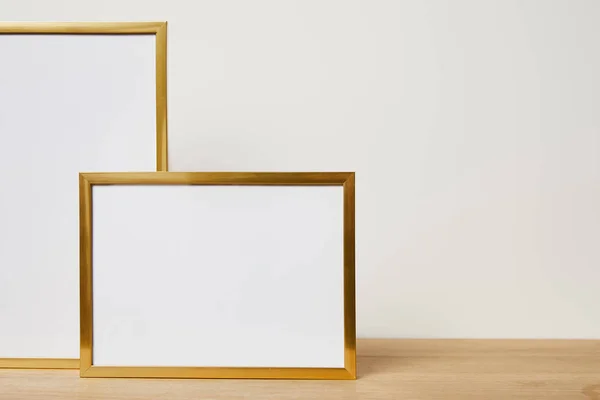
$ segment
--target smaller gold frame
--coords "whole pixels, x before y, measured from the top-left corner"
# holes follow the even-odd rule
[[[80,338],[80,377],[140,378],[188,378],[317,379],[356,379],[355,274],[355,178],[354,173],[229,173],[225,172],[213,173],[191,172],[146,172],[142,173],[81,173],[79,178],[80,190]],[[344,234],[344,283],[344,368],[265,368],[243,367],[110,367],[93,365],[93,331],[92,234],[92,187],[96,185],[245,185],[268,186],[343,186]]]

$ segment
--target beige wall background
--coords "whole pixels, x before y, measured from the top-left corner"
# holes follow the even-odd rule
[[[600,338],[600,23],[600,2],[593,0],[363,0],[234,0],[216,1],[150,0],[0,0],[0,19],[8,21],[109,21],[169,20],[169,153],[171,170],[357,171],[357,303],[358,333],[360,337]]]

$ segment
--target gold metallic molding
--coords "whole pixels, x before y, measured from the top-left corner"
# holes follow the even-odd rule
[[[0,361],[0,368],[25,369],[79,369],[79,359],[47,358],[2,358]]]
[[[155,40],[156,73],[156,171],[168,171],[168,149],[167,98],[167,22],[163,22],[157,27]]]
[[[183,379],[187,378],[198,379],[204,378],[209,379],[275,379],[304,380],[352,380],[357,378],[347,368],[265,368],[259,367],[255,368],[237,367],[98,367],[92,366],[84,371],[82,364],[80,376],[84,378],[160,378]]]
[[[322,379],[341,380],[356,379],[356,336],[355,303],[355,178],[354,172],[306,173],[190,172],[145,172],[141,173],[83,173],[79,174],[80,214],[80,370],[80,377],[133,378],[216,378],[287,379]],[[343,186],[344,218],[344,368],[256,368],[234,367],[106,367],[93,365],[93,342],[92,225],[92,189],[93,185],[245,185],[268,186]]]
[[[0,33],[17,34],[155,34],[167,23],[163,22],[0,22]]]
[[[96,34],[100,35],[107,34],[152,34],[156,35],[155,59],[156,67],[156,171],[168,171],[168,139],[167,116],[167,22],[0,22],[0,34]],[[0,368],[33,368],[72,369],[79,369],[79,360],[73,359],[18,358],[0,358]]]
[[[356,333],[355,300],[355,174],[351,173],[343,184],[344,190],[344,270],[344,318],[345,368],[355,379],[356,375]]]
[[[156,65],[156,171],[168,171],[168,142],[167,113],[167,22],[0,22],[0,34],[112,34],[126,35],[135,34],[152,34],[156,35],[155,61]]]
[[[350,177],[352,173],[341,172],[321,173],[298,173],[292,172],[288,173],[266,172],[150,172],[118,172],[116,173],[81,173],[79,177],[94,185],[112,185],[116,184],[135,185],[169,184],[175,185],[259,185],[292,186],[343,186]]]

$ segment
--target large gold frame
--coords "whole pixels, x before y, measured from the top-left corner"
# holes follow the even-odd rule
[[[144,173],[81,173],[79,178],[80,192],[80,348],[80,377],[144,378],[237,378],[320,379],[356,379],[355,266],[355,173],[288,173],[188,172],[146,172]],[[345,353],[344,368],[257,368],[235,367],[110,367],[93,365],[93,293],[92,272],[92,188],[96,185],[239,185],[302,186],[343,186],[344,218],[344,340]]]
[[[0,34],[88,34],[109,35],[152,34],[156,35],[155,60],[156,66],[156,171],[168,171],[167,108],[167,22],[0,22]],[[0,358],[0,368],[63,369],[79,369],[79,359],[24,358]]]

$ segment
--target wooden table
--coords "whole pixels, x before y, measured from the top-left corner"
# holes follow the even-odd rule
[[[324,400],[357,399],[481,400],[512,399],[600,400],[600,341],[522,340],[358,340],[358,367],[359,379],[355,381],[183,380],[83,379],[78,378],[78,371],[0,370],[0,399],[20,400],[89,399],[123,400],[228,399],[320,399]]]

